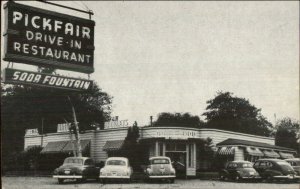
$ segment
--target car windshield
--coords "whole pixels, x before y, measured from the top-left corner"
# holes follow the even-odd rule
[[[65,159],[64,164],[81,164],[82,165],[83,164],[83,160],[81,159],[71,158],[67,158],[69,159]]]
[[[253,165],[250,163],[244,163],[240,165],[242,166],[240,167],[245,168],[253,168]]]
[[[169,160],[167,159],[153,159],[152,161],[151,159],[151,164],[169,164]]]
[[[285,165],[289,166],[291,165],[287,162],[282,161],[281,163],[281,161],[276,163],[279,165]]]
[[[288,161],[289,164],[293,166],[300,166],[300,160],[294,160],[296,161],[292,160],[294,161]]]
[[[122,166],[126,166],[126,162],[122,160],[111,160],[107,161],[106,165],[113,165]]]

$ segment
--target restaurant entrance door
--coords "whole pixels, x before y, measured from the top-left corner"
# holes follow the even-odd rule
[[[171,159],[174,168],[175,168],[177,177],[184,177],[186,176],[187,164],[187,146],[185,142],[179,142],[175,140],[166,142],[166,148],[165,155]]]
[[[172,163],[172,164],[176,171],[176,177],[185,177],[186,175],[186,152],[177,152],[173,151],[175,152],[166,152],[166,156],[170,158]]]

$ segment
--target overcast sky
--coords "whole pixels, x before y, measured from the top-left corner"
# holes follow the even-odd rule
[[[213,98],[217,91],[228,91],[233,92],[235,96],[243,97],[262,110],[262,114],[274,124],[274,113],[278,119],[288,116],[299,120],[299,5],[298,1],[249,2],[233,1],[225,2],[221,1],[215,2],[204,1],[192,2],[175,1],[145,2],[117,2],[77,1],[71,2],[65,1],[55,2],[81,9],[90,8],[96,14],[92,17],[95,22],[95,71],[90,78],[97,82],[103,90],[113,96],[113,115],[131,122],[136,120],[139,125],[149,124],[149,115],[156,117],[159,112],[189,112],[194,115],[201,116],[207,106],[206,101]],[[22,3],[80,16],[88,16],[51,6],[38,2],[22,2]],[[14,63],[14,68],[31,70],[32,67]],[[82,76],[84,75],[72,72],[63,72],[70,76]],[[6,65],[2,60],[2,68]]]

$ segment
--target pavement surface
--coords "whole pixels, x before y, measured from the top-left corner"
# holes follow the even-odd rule
[[[165,183],[161,182],[151,183],[136,183],[114,183],[102,184],[98,182],[93,180],[89,180],[84,183],[77,183],[73,181],[67,181],[63,184],[58,184],[57,180],[50,177],[1,177],[2,181],[2,188],[5,189],[124,189],[130,188],[135,189],[150,189],[154,188],[171,189],[189,189],[193,188],[206,189],[236,189],[234,188],[241,189],[300,189],[300,183],[287,183],[283,182],[269,183],[260,182],[256,183],[250,182],[243,182],[239,183],[231,182],[227,182],[215,180],[186,179],[176,179],[174,184]]]

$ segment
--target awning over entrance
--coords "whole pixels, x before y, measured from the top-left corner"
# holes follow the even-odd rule
[[[280,155],[274,151],[272,150],[263,150],[263,152],[266,157],[275,158],[280,158]]]
[[[280,152],[279,153],[280,157],[284,159],[294,158],[293,154],[292,153]]]
[[[103,151],[111,151],[120,150],[124,144],[124,140],[115,140],[113,141],[107,141],[104,146],[103,149]]]
[[[45,146],[41,152],[42,154],[53,153],[66,153],[73,152],[73,143],[70,141],[59,141],[55,142],[50,142]],[[90,143],[90,140],[81,140],[81,150],[83,151],[87,149]],[[75,145],[75,140],[74,143]]]
[[[234,155],[234,147],[222,147],[218,149],[217,154],[220,155]]]
[[[45,146],[41,152],[42,153],[57,153],[61,152],[63,148],[67,145],[68,141],[59,141],[55,142],[50,142]]]
[[[240,146],[253,147],[263,149],[277,150],[280,151],[295,152],[295,150],[290,148],[280,147],[282,146],[277,146],[265,143],[250,141],[246,140],[236,139],[229,138],[229,139],[223,141],[217,144],[217,146]]]
[[[263,156],[265,155],[261,152],[262,151],[257,148],[247,147],[246,147],[246,151],[249,155],[256,156]]]
[[[75,150],[76,148],[76,141],[74,141],[73,140],[74,144],[71,143],[73,142],[69,141],[68,142],[64,148],[63,147],[62,152],[69,153],[69,152],[73,152],[73,146],[75,144]],[[90,145],[90,140],[82,140],[80,141],[81,145],[81,150],[84,151],[87,147],[88,149],[89,143]]]

